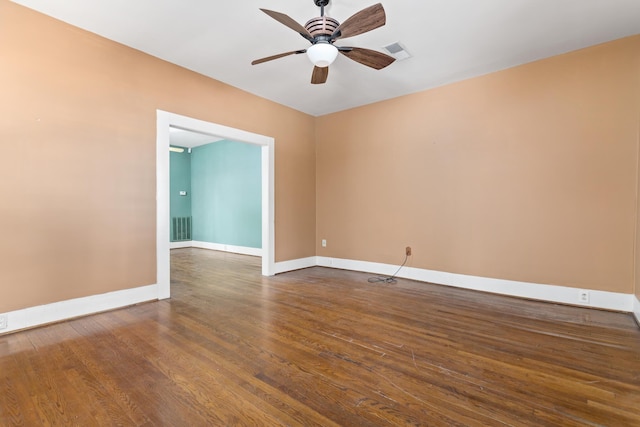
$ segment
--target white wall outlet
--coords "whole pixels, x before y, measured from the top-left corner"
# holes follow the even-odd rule
[[[8,315],[6,314],[1,314],[0,317],[0,330],[8,328]]]
[[[179,195],[181,196],[185,196],[187,195],[187,191],[185,191],[181,190],[180,192],[179,190]]]
[[[579,290],[578,297],[578,301],[581,303],[589,303],[590,295],[589,296],[589,291],[585,290]]]
[[[326,247],[327,246],[327,242],[326,239],[322,239],[322,243],[321,241],[322,247]]]

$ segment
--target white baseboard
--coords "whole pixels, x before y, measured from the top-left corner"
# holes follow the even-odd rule
[[[169,248],[172,249],[188,248],[193,246],[193,242],[191,241],[182,241],[178,242],[170,242]]]
[[[7,328],[0,330],[0,335],[11,332],[69,319],[124,307],[139,303],[158,299],[158,285],[149,285],[141,287],[68,300],[4,313],[7,317]]]
[[[631,312],[640,325],[640,300],[635,295],[593,290],[589,290],[589,303],[579,303],[578,298],[579,289],[567,287],[488,278],[407,267],[403,267],[398,274],[398,277],[420,281],[512,296],[603,309]],[[139,303],[158,299],[158,285],[150,285],[141,287],[74,299],[0,314],[7,316],[7,328],[0,330],[0,335],[20,330],[128,306]],[[386,264],[326,257],[310,257],[275,263],[276,274],[316,266],[335,268],[390,276],[396,272],[399,266]],[[206,243],[196,247],[218,250]]]
[[[170,249],[186,248],[190,247],[235,253],[240,254],[261,257],[263,252],[261,248],[255,248],[222,244],[197,241],[186,241],[182,242],[170,242]]]
[[[246,255],[257,256],[262,256],[262,248],[256,248],[237,246],[222,244],[196,241],[192,241],[192,247],[206,249],[229,252]]]
[[[402,267],[397,277],[438,284],[511,296],[596,308],[628,312],[634,311],[633,306],[634,295],[595,290],[589,290],[589,302],[581,303],[578,298],[580,289],[568,287],[480,277],[407,267]],[[394,274],[399,266],[386,264],[325,257],[316,257],[319,266],[359,271],[389,276]]]
[[[275,265],[275,274],[278,274],[290,271],[313,267],[317,265],[317,256],[305,258],[292,260],[288,261],[278,262]]]

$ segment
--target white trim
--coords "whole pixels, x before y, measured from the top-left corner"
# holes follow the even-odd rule
[[[170,242],[169,247],[171,249],[175,249],[188,248],[193,247],[193,242],[191,241],[180,241],[178,242]]]
[[[275,194],[275,142],[274,138],[196,119],[168,112],[157,109],[156,163],[156,189],[157,193],[156,240],[158,299],[170,298],[169,216],[169,158],[170,126],[193,131],[235,141],[248,143],[261,146],[262,186],[262,275],[269,276],[275,274],[275,235],[274,230]]]
[[[309,258],[296,259],[287,261],[277,262],[275,266],[275,270],[276,274],[312,267],[318,265],[317,261],[317,257],[307,257]]]
[[[261,257],[263,252],[262,248],[258,248],[239,246],[208,242],[198,241],[181,241],[179,242],[170,242],[170,249],[192,248],[197,248],[211,250],[234,253],[252,256]]]
[[[8,328],[0,331],[0,335],[11,332],[88,315],[133,305],[139,303],[158,299],[158,285],[153,285],[146,286],[68,300],[19,310],[6,313],[8,320]]]
[[[169,235],[170,207],[170,189],[169,160],[170,158],[168,148],[170,144],[170,131],[171,117],[157,110],[156,155],[156,261],[157,265],[156,270],[156,278],[158,285],[158,299],[170,298],[170,260],[169,245],[170,239]]]
[[[578,299],[579,289],[569,287],[522,282],[473,276],[407,267],[403,267],[398,274],[398,277],[461,288],[476,290],[538,300],[627,312],[633,311],[633,295],[595,290],[589,290],[589,303],[580,303]],[[316,257],[319,266],[366,272],[390,276],[398,270],[398,265],[393,265],[336,258]]]
[[[589,304],[580,304],[577,300],[579,290],[575,288],[496,279],[420,269],[409,267],[403,267],[397,277],[456,287],[552,302],[628,312],[632,312],[640,325],[640,301],[636,295],[593,290],[589,290],[590,296]],[[0,335],[15,331],[120,308],[143,302],[159,299],[159,285],[146,286],[68,300],[1,314],[7,315],[8,327],[0,331]],[[275,274],[317,266],[367,272],[372,274],[391,275],[395,273],[399,266],[386,264],[318,256],[279,262],[274,265]]]
[[[275,274],[275,176],[275,140],[272,138],[267,138],[266,145],[262,145],[261,155],[262,185],[262,255],[262,275],[267,276],[271,276]]]
[[[196,241],[192,241],[192,247],[197,248],[228,252],[246,255],[261,257],[263,250],[260,248],[256,248],[230,245],[215,243]]]

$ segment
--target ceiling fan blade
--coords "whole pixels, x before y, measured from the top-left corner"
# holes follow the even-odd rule
[[[328,76],[329,68],[330,67],[319,67],[315,66],[313,70],[311,81],[312,84],[324,84],[326,81]]]
[[[352,37],[367,32],[385,25],[386,21],[386,17],[384,9],[382,5],[379,3],[362,10],[353,15],[341,24],[334,32],[330,38],[334,39]]]
[[[260,10],[271,17],[277,21],[299,33],[303,37],[308,40],[312,42],[313,38],[306,28],[297,22],[287,15],[282,13],[261,8]]]
[[[294,54],[301,54],[306,52],[305,48],[304,50],[299,50],[287,52],[263,58],[252,61],[251,65],[254,65],[266,62],[277,59]]]
[[[342,47],[338,49],[342,54],[353,60],[362,64],[378,70],[383,69],[395,61],[395,58],[380,52],[363,48],[352,47],[346,48]]]

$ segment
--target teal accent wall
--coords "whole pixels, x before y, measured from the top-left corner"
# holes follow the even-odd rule
[[[193,218],[193,240],[214,243],[256,248],[262,248],[261,168],[261,147],[254,145],[230,141],[220,141],[215,143],[193,148],[191,156],[191,214]]]
[[[170,152],[170,218],[192,216],[191,207],[191,156],[186,148],[184,153]],[[173,236],[173,225],[171,220],[170,223],[170,236]],[[187,191],[187,196],[180,196],[179,191]]]

